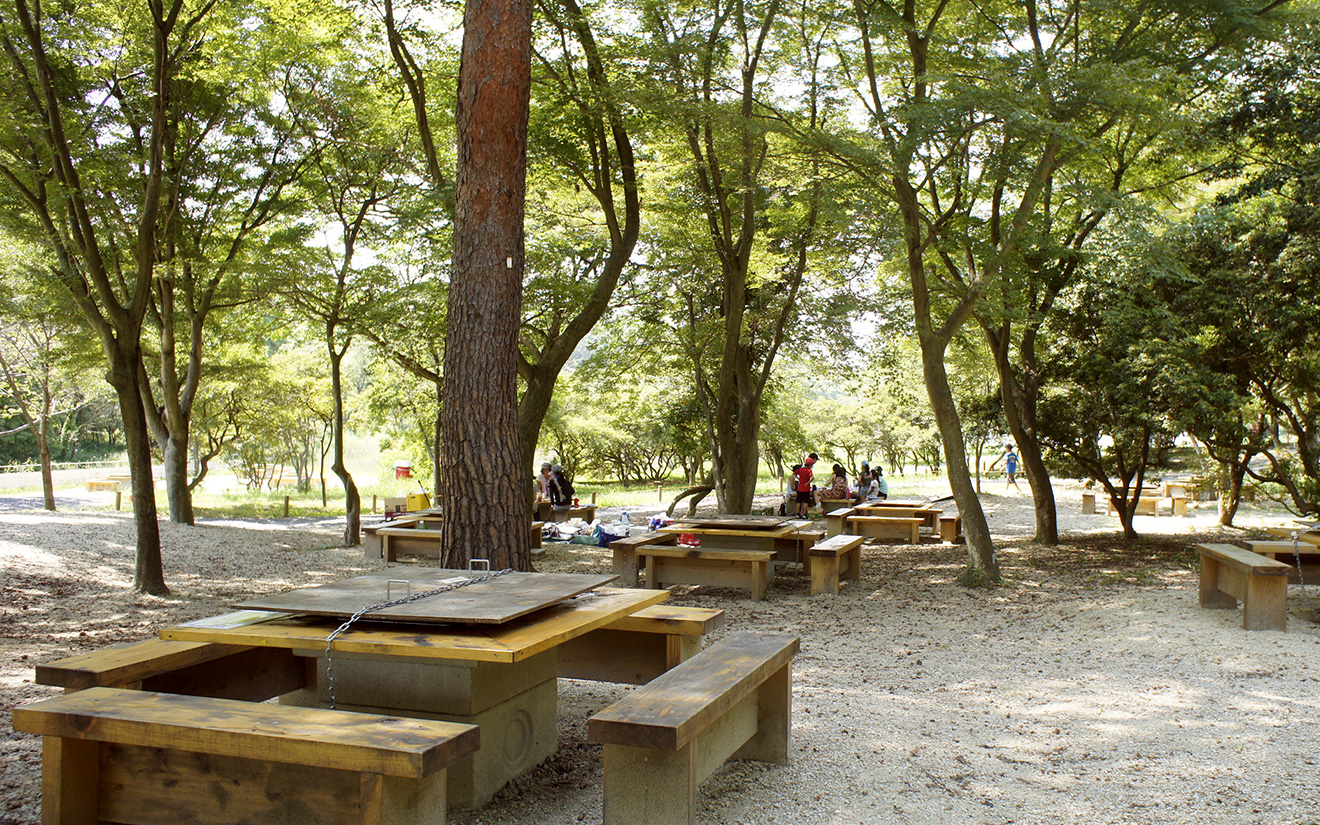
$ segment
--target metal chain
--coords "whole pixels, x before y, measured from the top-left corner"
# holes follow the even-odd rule
[[[363,607],[352,615],[327,637],[325,653],[326,659],[327,683],[330,709],[335,709],[336,701],[332,649],[332,644],[335,639],[347,630],[365,614],[409,603],[438,594],[452,591],[478,583],[488,581],[513,572],[511,567],[502,570],[409,595],[398,599],[389,600]]]
[[[1311,615],[1313,621],[1320,621],[1320,617],[1316,614],[1314,606],[1307,591],[1305,583],[1302,576],[1302,566],[1299,547],[1299,537],[1301,533],[1312,528],[1307,527],[1306,530],[1296,530],[1292,535],[1294,559],[1297,566],[1298,581],[1302,594],[1304,600]]]

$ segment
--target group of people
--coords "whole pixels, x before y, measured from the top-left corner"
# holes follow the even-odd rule
[[[797,516],[805,518],[811,505],[815,503],[816,498],[853,501],[859,503],[870,500],[886,499],[888,495],[888,486],[882,472],[878,467],[873,471],[868,462],[862,461],[855,486],[849,487],[847,470],[840,464],[834,463],[828,485],[818,491],[814,482],[814,466],[819,459],[816,453],[810,453],[803,462],[792,467],[790,477]]]
[[[562,466],[546,462],[541,465],[541,470],[537,477],[538,493],[538,501],[548,499],[554,511],[568,511],[573,506],[575,491]]]

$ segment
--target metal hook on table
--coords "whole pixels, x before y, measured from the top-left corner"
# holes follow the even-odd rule
[[[487,572],[491,570],[490,560],[486,559],[478,559],[474,558],[469,560],[468,567],[469,571],[474,571],[481,570]]]
[[[387,600],[392,599],[392,586],[395,584],[402,584],[406,587],[405,598],[411,596],[411,582],[408,580],[387,580]]]

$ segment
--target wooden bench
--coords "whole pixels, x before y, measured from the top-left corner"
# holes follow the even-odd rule
[[[874,515],[852,515],[847,518],[846,526],[852,533],[868,538],[883,540],[900,540],[912,544],[920,544],[920,527],[926,523],[926,518],[916,517],[898,517]]]
[[[1202,608],[1235,608],[1240,599],[1243,605],[1243,627],[1247,630],[1286,630],[1287,610],[1287,574],[1289,566],[1233,545],[1223,544],[1198,544],[1201,559],[1199,601]]]
[[[49,823],[121,823],[147,825],[181,822],[380,823],[444,825],[446,805],[446,767],[480,747],[477,727],[448,722],[98,687],[14,708],[13,729],[43,736],[42,821]]]
[[[1138,500],[1134,515],[1142,515],[1159,516],[1159,499],[1152,497],[1147,497],[1144,495]],[[1114,515],[1117,511],[1111,498],[1107,503],[1106,515]]]
[[[611,541],[609,547],[612,553],[613,571],[619,578],[620,583],[629,587],[637,587],[639,580],[639,564],[636,549],[643,545],[677,544],[678,534],[653,531],[640,535],[616,538]]]
[[[604,744],[604,825],[690,825],[694,822],[698,784],[730,758],[788,764],[790,742],[791,662],[799,647],[797,638],[786,633],[737,632],[645,685],[589,719],[588,739]]]
[[[685,584],[745,588],[750,589],[752,600],[762,600],[773,578],[775,550],[725,550],[671,545],[647,544],[635,548],[639,563],[644,563],[647,587],[660,588],[674,584]]]
[[[303,688],[307,682],[306,662],[289,650],[208,643],[150,639],[139,642],[73,656],[36,666],[35,681],[39,684],[62,687],[68,693],[96,687],[111,687],[252,701],[262,701]]]
[[[812,546],[808,552],[808,560],[810,571],[810,594],[814,596],[827,593],[833,595],[838,595],[842,579],[855,581],[860,579],[860,549],[864,540],[862,536],[838,534]]]
[[[963,539],[962,524],[961,514],[957,514],[952,516],[940,516],[939,521],[939,535],[942,542],[953,544],[958,542]]]
[[[439,558],[442,535],[440,516],[410,516],[363,527],[363,556],[370,559],[383,559],[389,562],[395,562],[401,553]],[[534,521],[529,524],[528,542],[531,549],[542,547],[542,522]]]
[[[822,498],[820,501],[820,508],[823,515],[827,515],[837,510],[849,508],[853,506],[852,500],[848,499],[826,499]]]
[[[120,481],[103,478],[101,479],[91,479],[86,482],[87,492],[107,491],[114,492],[120,490]]]
[[[850,507],[835,510],[825,515],[825,519],[827,527],[826,532],[826,537],[831,537],[845,532],[848,517],[859,511],[854,508]]]
[[[564,522],[574,518],[580,518],[588,522],[595,521],[596,505],[592,504],[575,506],[565,510],[555,511],[549,501],[539,501],[537,505],[537,518],[542,521]]]
[[[633,684],[644,684],[698,653],[706,634],[724,625],[726,618],[723,610],[658,604],[647,608],[558,646],[557,675],[562,678]]]
[[[892,518],[918,518],[923,520],[922,526],[930,529],[932,533],[938,532],[938,521],[942,513],[941,509],[922,506],[903,506],[890,504],[883,502],[874,502],[859,505],[854,508],[851,517],[861,516],[880,516]]]

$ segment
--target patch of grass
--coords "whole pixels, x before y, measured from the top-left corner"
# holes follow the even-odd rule
[[[959,585],[968,588],[993,588],[1003,584],[1002,578],[997,579],[989,575],[984,568],[976,567],[968,567],[957,579]]]

